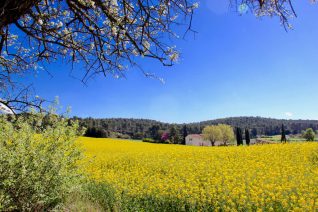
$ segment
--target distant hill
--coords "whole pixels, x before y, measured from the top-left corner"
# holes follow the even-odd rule
[[[173,126],[177,129],[181,130],[181,128],[186,125],[189,133],[200,133],[205,126],[219,124],[221,123],[230,125],[234,127],[246,128],[250,129],[252,136],[261,135],[275,135],[280,134],[281,126],[284,123],[287,134],[299,134],[303,130],[309,128],[313,128],[315,131],[318,130],[318,120],[288,120],[268,118],[258,117],[233,117],[192,123],[182,124],[177,124],[165,123],[153,120],[145,119],[130,119],[122,118],[100,119],[87,118],[83,119],[77,117],[73,119],[79,120],[82,126],[87,128],[86,136],[101,137],[126,137],[138,139],[149,137],[151,127],[156,126],[161,131],[167,131]]]
[[[222,123],[222,124],[226,124],[230,125],[234,127],[247,128],[253,132],[254,130],[259,135],[276,135],[281,133],[281,127],[284,123],[287,134],[299,134],[303,130],[310,128],[314,129],[315,131],[318,130],[318,120],[294,120],[278,119],[258,117],[232,117],[230,118],[219,119],[213,120],[200,122],[199,124],[203,125],[203,126]],[[199,123],[194,123],[195,125]]]

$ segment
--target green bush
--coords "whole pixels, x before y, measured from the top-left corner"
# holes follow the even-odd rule
[[[80,178],[79,165],[78,161],[81,157],[81,152],[77,144],[75,143],[76,139],[81,132],[78,131],[79,127],[77,122],[69,123],[68,120],[55,115],[32,114],[27,116],[20,116],[9,121],[7,116],[0,116],[0,211],[40,211],[53,209],[60,204],[75,185]]]
[[[151,143],[156,143],[156,141],[154,139],[150,138],[145,138],[141,141]]]
[[[305,132],[304,130],[302,137],[306,139],[306,141],[314,141],[316,134],[315,136],[315,132],[312,128],[308,128],[308,130],[307,128]]]

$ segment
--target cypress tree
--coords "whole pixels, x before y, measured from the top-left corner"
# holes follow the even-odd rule
[[[248,145],[249,147],[250,143],[250,134],[248,129],[246,127],[245,131],[245,135],[246,145]]]
[[[241,127],[240,130],[240,145],[243,145],[243,133]]]
[[[186,138],[188,134],[187,126],[185,124],[182,129],[182,134],[183,138],[182,143],[184,146],[186,143]]]
[[[237,146],[241,145],[240,144],[239,135],[239,129],[237,126],[236,130],[236,134]]]
[[[236,130],[236,134],[237,144],[238,146],[243,145],[242,131],[240,127],[239,129],[237,126]]]
[[[287,143],[285,142],[287,142],[285,129],[284,124],[282,124],[281,135],[281,142]]]

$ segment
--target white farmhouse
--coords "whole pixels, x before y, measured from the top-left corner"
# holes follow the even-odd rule
[[[186,145],[197,146],[211,146],[211,142],[209,141],[204,140],[202,135],[198,134],[191,134],[186,137]]]

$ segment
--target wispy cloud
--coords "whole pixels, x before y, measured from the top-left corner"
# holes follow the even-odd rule
[[[292,112],[285,112],[285,116],[288,116],[286,117],[290,118],[294,115],[293,114]]]
[[[2,103],[0,101],[0,114],[4,113],[9,114],[14,114],[14,112],[8,107]]]

